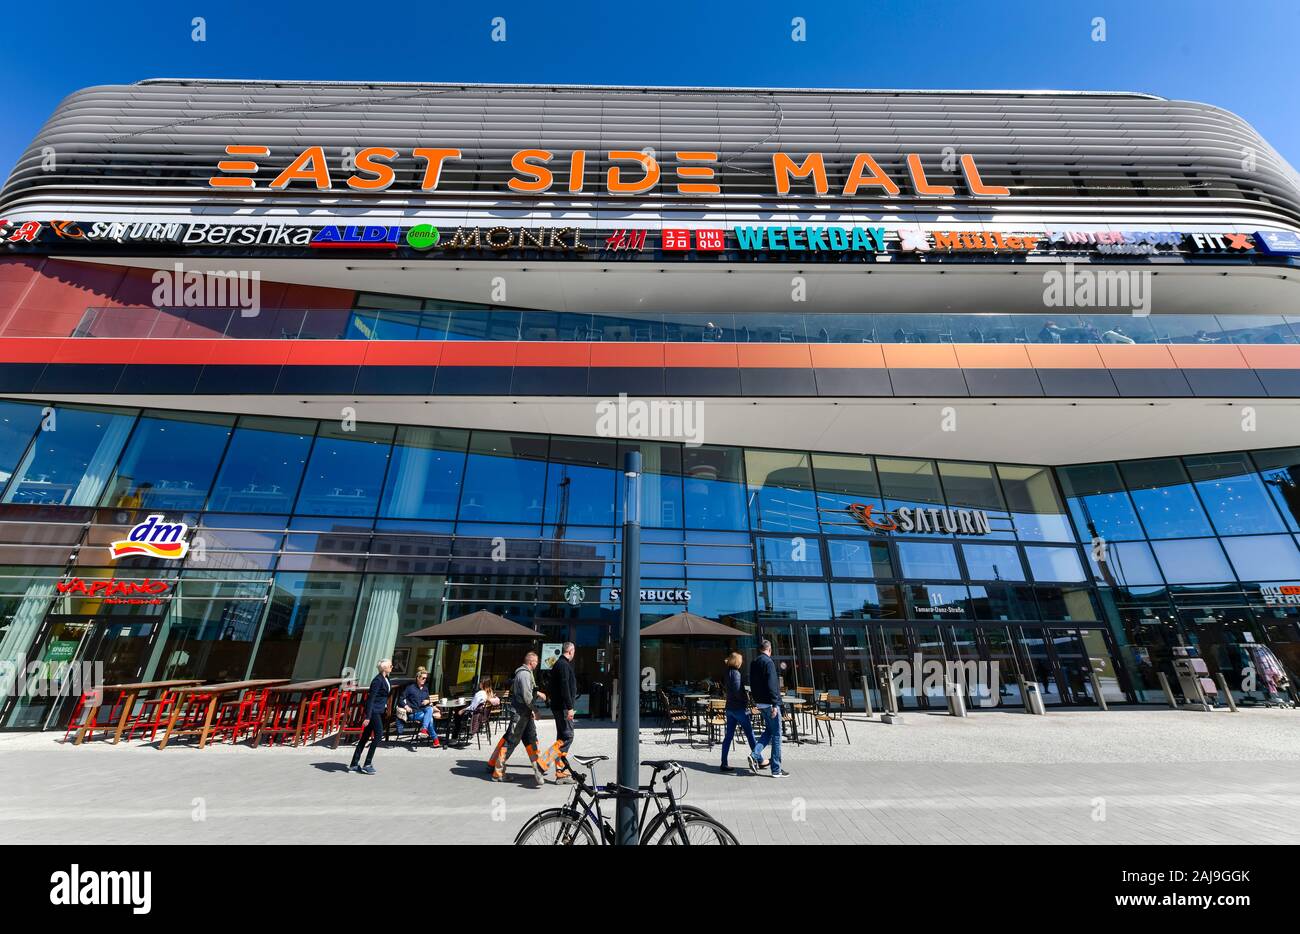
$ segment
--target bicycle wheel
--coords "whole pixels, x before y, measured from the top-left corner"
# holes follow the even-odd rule
[[[664,811],[656,814],[650,821],[640,838],[640,845],[654,845],[660,843],[660,837],[670,825],[669,821],[671,816],[669,812]],[[697,807],[686,805],[678,805],[678,809],[681,813],[697,815],[706,818],[712,818],[708,813]]]
[[[539,815],[529,821],[516,838],[515,845],[598,845],[597,837],[588,820],[572,812],[556,811]]]
[[[671,817],[666,821],[666,832],[656,841],[660,845],[683,845],[682,833],[685,833],[685,845],[739,845],[738,839],[723,825],[715,819],[703,813],[682,813],[680,817],[681,825],[680,830]]]

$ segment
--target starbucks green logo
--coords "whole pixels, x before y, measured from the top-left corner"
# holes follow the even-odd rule
[[[578,583],[568,585],[564,592],[564,599],[570,605],[575,607],[581,605],[585,598],[585,591]]]
[[[413,248],[419,250],[426,250],[432,248],[439,242],[441,232],[435,227],[428,224],[423,224],[412,227],[406,234],[407,243]]]

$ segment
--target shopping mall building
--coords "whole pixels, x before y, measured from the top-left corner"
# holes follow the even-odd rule
[[[1201,657],[1241,703],[1264,703],[1300,655],[1300,178],[1241,118],[1209,105],[1130,93],[849,91],[154,80],[78,91],[60,105],[19,160],[0,195],[0,654],[11,672],[43,671],[53,662],[102,661],[105,680],[327,676],[394,658],[399,675],[428,664],[442,693],[463,692],[480,673],[504,680],[525,649],[574,640],[584,709],[603,713],[617,663],[624,453],[642,454],[642,623],[687,609],[749,633],[736,649],[770,637],[788,686],[837,691],[861,707],[874,665],[920,659],[998,662],[1002,681],[991,702],[1019,708],[1021,677],[1057,706],[1166,702],[1159,678],[1181,657]],[[645,641],[642,661],[657,686],[716,677],[728,642]],[[408,634],[483,607],[538,631],[535,643],[438,644]],[[0,692],[0,727],[56,726],[67,706],[19,690],[14,676]],[[941,688],[904,685],[905,707],[942,705]]]

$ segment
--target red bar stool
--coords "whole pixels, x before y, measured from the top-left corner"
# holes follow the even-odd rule
[[[349,737],[358,738],[369,719],[367,714],[369,687],[365,688],[341,692],[338,728],[334,738],[333,748],[337,749],[343,739]]]

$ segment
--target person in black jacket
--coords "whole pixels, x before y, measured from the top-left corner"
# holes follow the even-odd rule
[[[783,777],[789,774],[781,768],[781,706],[779,680],[776,664],[771,657],[772,643],[764,638],[760,644],[760,653],[750,665],[750,686],[753,699],[763,719],[765,729],[763,735],[754,747],[748,761],[752,771],[770,765],[772,777]],[[763,762],[761,756],[762,750],[771,746],[770,762]]]
[[[349,767],[350,771],[374,775],[376,771],[372,764],[379,738],[383,735],[383,722],[391,689],[389,677],[392,667],[392,661],[386,658],[378,662],[378,673],[370,684],[366,710],[368,720],[360,735]],[[359,764],[362,750],[369,736],[370,744],[364,767]]]
[[[560,784],[572,784],[573,780],[570,770],[567,755],[570,750],[574,736],[574,719],[577,694],[576,674],[572,662],[576,648],[574,643],[566,641],[551,670],[549,703],[555,720],[557,738],[551,748],[542,759],[541,766],[543,772],[548,771],[551,760],[555,761],[555,783]]]
[[[721,771],[725,773],[731,773],[735,770],[728,765],[728,756],[736,729],[742,730],[751,750],[757,746],[748,710],[748,700],[742,681],[740,670],[744,662],[743,656],[738,652],[732,652],[726,659],[727,670],[724,677],[724,684],[726,695],[725,719],[726,723],[724,739],[722,744]]]

